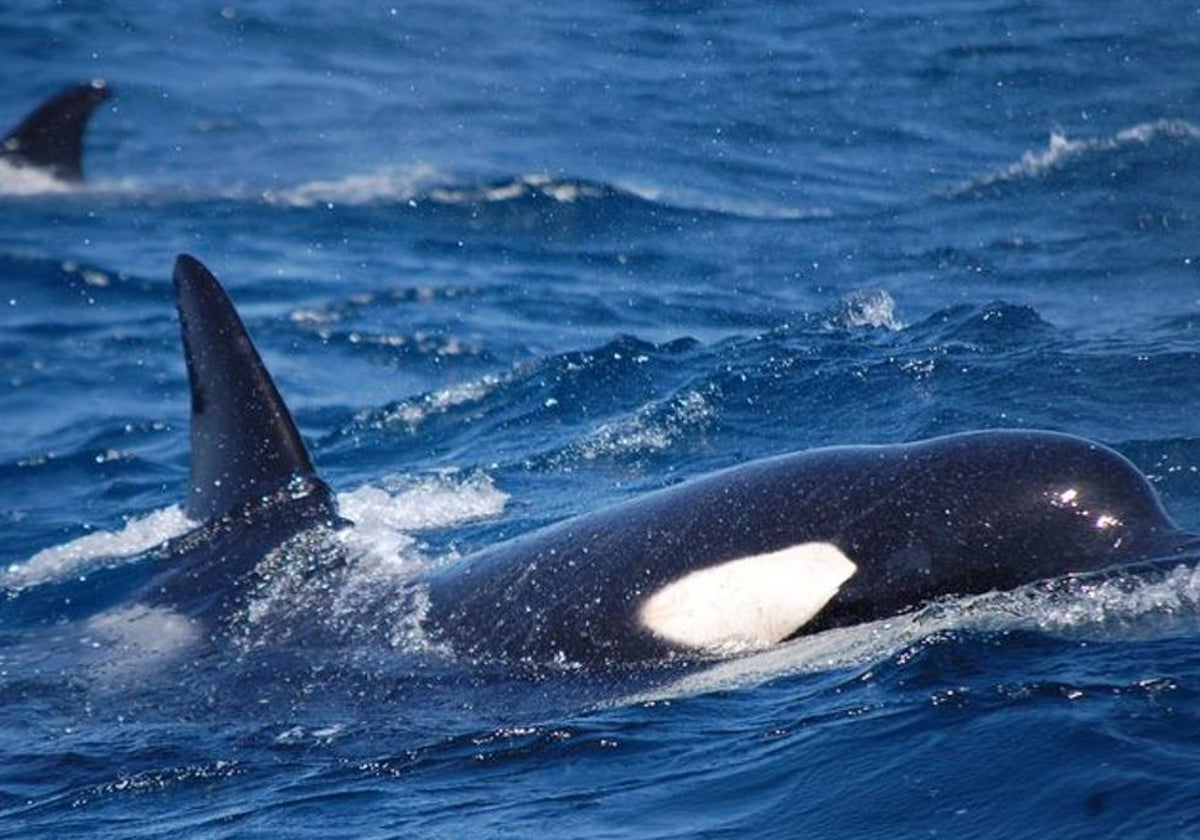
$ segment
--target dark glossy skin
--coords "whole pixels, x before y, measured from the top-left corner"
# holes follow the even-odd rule
[[[341,524],[332,492],[321,480],[297,476],[287,487],[227,512],[159,548],[153,573],[134,599],[141,605],[175,608],[220,635],[225,621],[242,610],[271,573],[261,561],[291,539],[320,525],[335,527]],[[309,563],[303,574],[328,574],[340,568],[345,558],[339,553],[329,562],[331,552],[322,552],[303,559]]]
[[[1198,545],[1170,522],[1145,478],[1124,457],[1098,444],[1060,433],[987,430],[901,445],[822,449],[751,462],[570,520],[488,549],[377,597],[428,602],[423,621],[427,634],[467,657],[546,663],[561,661],[617,665],[696,655],[663,642],[641,626],[638,615],[645,598],[692,571],[809,542],[833,543],[858,567],[800,634],[895,615],[939,597],[1008,589],[1033,581],[1164,558]],[[192,480],[187,512],[205,525],[172,543],[139,600],[175,608],[216,625],[239,608],[272,570],[262,560],[284,541],[318,527],[340,527],[333,496],[318,478],[289,413],[220,283],[197,260],[181,255],[174,274],[192,394]],[[313,551],[311,546],[282,559],[306,577],[328,574],[345,563],[339,547]],[[781,580],[779,587],[805,587],[805,580]]]
[[[198,260],[180,254],[173,275],[191,394],[191,439],[192,456],[187,512],[190,518],[204,522],[273,492],[297,476],[315,476],[311,461],[290,414],[224,289]]]
[[[191,393],[191,467],[186,511],[189,518],[202,523],[201,527],[165,546],[154,574],[138,596],[139,603],[176,607],[191,617],[216,623],[241,608],[255,584],[261,582],[260,561],[283,542],[318,525],[341,526],[334,497],[326,484],[317,477],[296,426],[224,289],[202,264],[187,255],[178,256],[173,277]]]
[[[61,91],[40,104],[0,141],[0,158],[12,165],[41,169],[61,180],[70,183],[81,183],[84,179],[82,164],[84,131],[96,106],[112,97],[111,89],[101,80],[74,85]]]
[[[664,585],[695,569],[813,541],[835,543],[859,569],[801,634],[897,614],[940,596],[1008,589],[1034,580],[1121,565],[1177,551],[1188,541],[1168,519],[1146,479],[1122,456],[1097,444],[1058,433],[989,430],[903,445],[823,449],[750,463],[571,520],[478,553],[431,578],[428,625],[435,636],[470,654],[547,661],[559,655],[580,662],[646,660],[668,656],[674,651],[641,627],[636,614],[644,599]],[[781,580],[779,586],[803,586],[805,582]]]

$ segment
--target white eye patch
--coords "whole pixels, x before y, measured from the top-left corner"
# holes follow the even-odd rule
[[[643,603],[638,615],[644,626],[660,638],[675,645],[712,653],[726,653],[766,647],[782,641],[817,615],[838,592],[842,584],[857,572],[857,566],[834,545],[824,542],[808,542],[771,553],[736,559],[692,572],[662,587]]]

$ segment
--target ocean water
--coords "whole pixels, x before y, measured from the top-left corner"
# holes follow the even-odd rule
[[[475,547],[750,458],[832,444],[906,441],[975,428],[1047,428],[1084,435],[1115,447],[1149,476],[1181,527],[1200,531],[1200,8],[1194,2],[7,2],[0,8],[0,126],[19,117],[62,84],[103,76],[118,96],[95,116],[81,189],[0,165],[0,837],[1200,837],[1200,576],[1195,565],[948,600],[899,619],[809,637],[767,652],[679,675],[541,670],[533,674],[424,656],[410,615],[350,617],[375,621],[391,644],[322,650],[248,634],[235,651],[192,657],[190,628],[111,612],[153,563],[153,546],[186,531],[187,389],[169,273],[181,251],[203,259],[229,288],[344,513],[358,558],[352,585],[367,589]]]

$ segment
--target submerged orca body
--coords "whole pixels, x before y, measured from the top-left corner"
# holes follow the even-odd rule
[[[45,100],[0,141],[0,159],[16,167],[29,167],[41,170],[67,183],[81,183],[84,179],[82,166],[83,134],[94,109],[112,96],[110,87],[102,79],[73,85]]]
[[[621,663],[719,655],[764,647],[805,633],[899,614],[941,596],[1007,589],[1038,580],[1174,556],[1198,543],[1171,523],[1145,478],[1124,457],[1096,443],[1059,433],[986,430],[900,445],[829,448],[756,461],[652,493],[491,547],[404,585],[422,590],[424,632],[463,656],[539,662]],[[143,600],[220,621],[245,595],[261,558],[276,544],[306,529],[338,523],[333,495],[316,475],[295,426],[227,296],[200,262],[181,255],[174,272],[192,395],[192,475],[188,512],[206,524],[181,540],[208,548],[164,565],[144,592]]]

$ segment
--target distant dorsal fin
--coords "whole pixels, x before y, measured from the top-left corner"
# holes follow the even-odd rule
[[[77,183],[83,181],[82,162],[83,134],[89,119],[96,106],[111,97],[111,90],[102,79],[74,85],[49,98],[30,113],[0,143],[0,158],[19,166],[29,166],[45,170],[61,180]]]
[[[277,491],[297,475],[314,475],[312,463],[292,418],[225,291],[204,265],[189,255],[178,256],[173,274],[191,391],[191,474],[187,513],[192,520],[207,521]]]

